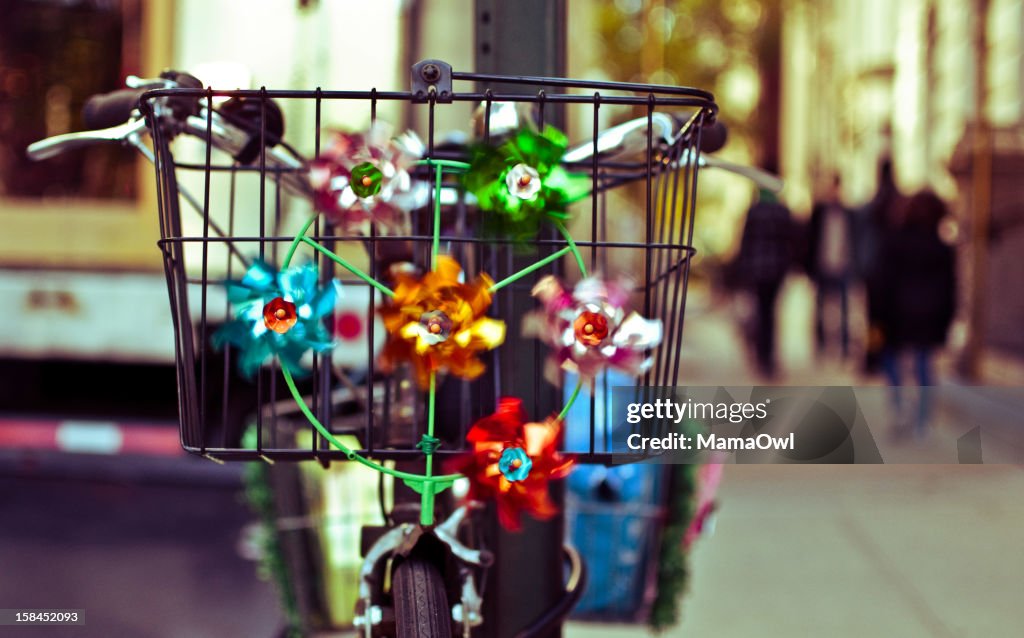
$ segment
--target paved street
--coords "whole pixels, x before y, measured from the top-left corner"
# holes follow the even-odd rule
[[[2,477],[0,481],[0,598],[5,608],[83,608],[87,624],[83,627],[0,629],[0,636],[39,638],[57,636],[79,638],[200,638],[230,636],[273,636],[280,626],[276,595],[270,585],[255,578],[255,565],[240,558],[237,549],[240,528],[251,518],[245,505],[240,502],[239,488],[214,485],[171,486]]]

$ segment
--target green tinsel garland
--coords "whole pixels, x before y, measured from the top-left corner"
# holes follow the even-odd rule
[[[696,471],[699,466],[695,464],[669,466],[668,494],[677,495],[669,503],[660,542],[657,578],[657,594],[652,606],[648,622],[654,630],[661,631],[676,624],[679,618],[679,608],[689,575],[687,555],[682,542],[693,515],[693,502],[696,486]]]
[[[696,458],[690,458],[690,462],[679,463],[668,466],[667,494],[672,495],[668,500],[660,542],[657,575],[657,593],[647,622],[654,630],[660,632],[678,623],[680,616],[680,608],[689,578],[688,551],[682,542],[695,513],[695,501],[697,489],[697,473],[700,466]],[[707,430],[698,421],[686,420],[681,428],[683,433],[692,437]]]

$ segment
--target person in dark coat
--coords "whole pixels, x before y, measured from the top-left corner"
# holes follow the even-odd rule
[[[783,281],[791,264],[793,227],[790,212],[770,191],[761,189],[758,200],[748,211],[741,239],[737,268],[740,281],[750,289],[756,299],[755,314],[754,348],[758,367],[761,373],[768,377],[774,376],[776,369],[775,337],[776,329],[776,300]]]
[[[868,321],[868,333],[865,348],[864,371],[870,374],[878,372],[881,364],[882,332],[879,315],[883,304],[881,297],[886,278],[881,263],[881,251],[890,234],[898,225],[898,212],[902,199],[895,183],[891,160],[887,158],[880,163],[877,190],[873,198],[855,217],[855,258],[856,270],[864,283],[866,295],[866,310]]]
[[[939,237],[938,228],[947,211],[944,202],[932,192],[924,191],[913,196],[903,204],[901,224],[888,236],[883,244],[879,262],[878,301],[877,315],[883,338],[882,365],[893,391],[893,400],[897,411],[902,409],[902,358],[905,353],[911,354],[918,383],[921,387],[918,409],[913,426],[916,434],[924,435],[931,407],[929,386],[933,384],[931,361],[934,350],[944,345],[955,311],[956,290],[955,251]]]
[[[835,175],[825,196],[814,205],[809,222],[806,272],[816,287],[815,332],[817,351],[823,352],[827,346],[825,318],[827,306],[833,298],[839,305],[839,333],[841,355],[845,359],[849,352],[849,288],[854,270],[854,228],[853,215],[840,201],[840,178]]]

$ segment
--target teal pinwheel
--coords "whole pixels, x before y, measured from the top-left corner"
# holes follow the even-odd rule
[[[242,280],[226,282],[227,295],[235,314],[234,318],[218,329],[213,338],[214,345],[219,348],[229,344],[238,350],[238,367],[243,376],[250,379],[270,356],[277,356],[283,368],[298,376],[306,373],[300,361],[307,351],[324,352],[331,349],[334,344],[323,318],[334,309],[338,283],[333,280],[325,286],[318,285],[318,269],[311,263],[278,271],[262,260],[257,260],[248,270]]]
[[[470,149],[470,167],[463,176],[463,183],[466,189],[475,196],[480,210],[484,212],[482,226],[486,235],[512,239],[518,242],[527,242],[536,237],[544,220],[563,222],[568,219],[568,205],[584,197],[590,192],[591,180],[588,176],[569,172],[560,164],[567,147],[567,138],[562,132],[549,125],[541,132],[522,127],[498,145],[479,144]]]

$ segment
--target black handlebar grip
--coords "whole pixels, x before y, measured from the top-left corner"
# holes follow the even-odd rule
[[[84,126],[89,129],[99,129],[113,127],[124,123],[128,121],[132,112],[138,105],[139,98],[144,91],[139,89],[122,89],[113,92],[91,96],[84,104],[82,114]]]
[[[235,155],[235,159],[242,164],[249,164],[259,158],[261,135],[267,147],[272,147],[281,142],[284,132],[284,119],[281,109],[274,100],[266,100],[265,108],[260,98],[235,97],[228,100],[219,107],[218,113],[231,124],[250,134],[245,147]],[[264,112],[266,116],[266,125],[263,131],[262,122]]]
[[[728,134],[726,126],[720,121],[716,120],[714,123],[702,127],[700,142],[700,151],[703,153],[712,153],[721,149],[725,144],[728,138]]]
[[[204,88],[202,81],[188,73],[169,69],[165,69],[160,75],[161,79],[171,80],[180,88],[200,89]]]

